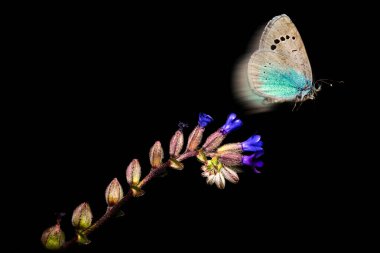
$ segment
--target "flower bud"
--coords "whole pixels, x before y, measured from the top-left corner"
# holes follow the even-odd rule
[[[222,143],[226,136],[219,130],[209,136],[206,140],[202,148],[207,152],[213,151],[214,150],[218,147],[219,147],[221,143]]]
[[[223,153],[228,152],[239,153],[243,152],[241,143],[228,143],[230,144],[226,144],[217,149],[217,153]]]
[[[78,230],[83,230],[91,226],[93,216],[90,207],[88,203],[85,202],[81,204],[74,210],[72,217],[72,225]]]
[[[150,158],[150,162],[153,169],[158,168],[162,163],[163,158],[164,154],[161,144],[159,141],[156,141],[155,143],[150,150],[149,156]]]
[[[198,124],[201,128],[205,128],[209,123],[213,121],[213,118],[211,116],[204,113],[199,113]]]
[[[263,143],[264,142],[260,141],[261,137],[260,135],[253,135],[245,141],[241,143],[241,147],[244,152],[254,152],[261,151],[263,150],[262,145],[263,147]]]
[[[235,113],[231,113],[228,117],[226,122],[221,128],[221,132],[225,135],[226,135],[235,130],[241,127],[243,123],[242,122],[240,119],[237,119],[237,115]]]
[[[180,162],[172,158],[170,159],[169,160],[169,166],[174,169],[178,170],[182,170],[184,167],[183,163]]]
[[[193,151],[197,148],[201,141],[203,136],[203,131],[204,133],[205,128],[203,128],[198,125],[199,126],[196,126],[189,136],[186,150],[189,151]]]
[[[210,116],[204,113],[200,113],[199,116],[198,120],[198,124],[194,129],[190,135],[188,139],[187,147],[186,150],[188,151],[192,151],[196,150],[202,139],[205,128],[209,123],[213,121],[213,118]]]
[[[181,130],[177,130],[171,139],[170,144],[169,153],[171,157],[178,157],[183,147],[184,142],[184,138],[183,133]]]
[[[237,166],[242,165],[242,161],[243,155],[238,153],[228,152],[217,155],[219,156],[219,160],[223,165],[230,166]]]
[[[225,187],[225,180],[224,176],[220,173],[217,173],[215,176],[215,183],[217,187],[217,188],[221,189],[224,189]]]
[[[109,207],[111,207],[118,203],[123,197],[123,190],[117,178],[114,178],[108,186],[106,190],[105,195],[106,201]]]
[[[264,151],[259,151],[251,155],[247,156],[243,156],[242,159],[242,164],[245,165],[253,167],[254,171],[254,172],[258,173],[262,173],[256,168],[260,168],[263,167],[264,164],[263,161],[256,159],[260,157],[264,154]]]
[[[136,186],[140,182],[141,172],[141,167],[138,160],[134,158],[127,168],[126,173],[126,177],[127,181],[130,186]]]
[[[61,229],[59,224],[58,224],[46,229],[43,233],[41,239],[41,241],[43,245],[46,249],[53,250],[57,250],[61,248],[64,245],[65,241],[65,235],[63,231]]]
[[[237,173],[233,170],[227,167],[224,167],[221,171],[223,176],[224,176],[225,180],[226,179],[230,182],[235,184],[238,183],[239,179],[239,177]]]

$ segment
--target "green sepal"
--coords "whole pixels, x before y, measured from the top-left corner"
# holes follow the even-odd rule
[[[91,242],[88,238],[87,236],[82,233],[77,231],[77,242],[80,244],[87,245],[91,243]]]
[[[165,177],[169,174],[168,173],[166,170],[164,172],[160,172],[162,173],[157,176],[163,178]]]
[[[134,197],[140,197],[144,195],[145,193],[146,192],[137,186],[131,186],[132,193]]]
[[[197,156],[196,156],[199,161],[203,163],[206,163],[207,162],[207,158],[205,154],[202,150],[202,149],[198,151]]]
[[[183,163],[180,162],[173,158],[168,159],[170,160],[170,167],[177,170],[182,170],[184,167]]]
[[[125,213],[124,212],[120,210],[116,215],[115,217],[117,218],[125,216]]]

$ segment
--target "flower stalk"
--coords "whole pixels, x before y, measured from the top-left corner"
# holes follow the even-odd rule
[[[99,228],[104,224],[121,213],[124,206],[133,198],[140,197],[144,195],[143,187],[153,179],[164,174],[168,168],[179,170],[184,169],[184,161],[195,156],[201,164],[202,176],[206,178],[206,183],[210,185],[215,184],[217,188],[224,189],[227,181],[236,185],[239,181],[238,173],[241,171],[240,167],[245,166],[252,167],[255,172],[259,173],[257,169],[263,167],[263,162],[257,159],[263,155],[263,143],[260,135],[253,135],[244,142],[221,145],[229,133],[236,130],[242,126],[242,121],[233,113],[229,115],[225,124],[207,138],[204,144],[199,148],[207,125],[213,121],[212,117],[201,112],[198,119],[198,124],[189,135],[185,151],[181,154],[184,142],[184,134],[182,128],[176,131],[170,140],[169,149],[169,157],[164,161],[164,150],[160,141],[156,141],[149,151],[149,159],[151,167],[148,174],[141,179],[142,172],[142,168],[138,159],[133,159],[126,169],[125,174],[129,189],[125,195],[123,189],[122,184],[115,177],[107,187],[105,193],[105,197],[108,207],[103,215],[97,221],[93,222],[93,216],[89,204],[85,202],[79,205],[74,211],[72,217],[72,224],[76,231],[76,236],[70,240],[65,242],[65,235],[60,226],[58,221],[56,225],[45,230],[42,235],[41,242],[46,249],[57,250],[63,250],[77,244],[86,244],[90,243],[88,236]],[[252,154],[245,154],[248,152]]]

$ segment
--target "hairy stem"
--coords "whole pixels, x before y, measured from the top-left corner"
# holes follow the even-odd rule
[[[88,236],[93,232],[99,229],[103,224],[107,223],[110,219],[118,214],[123,206],[126,205],[133,196],[130,189],[125,196],[115,205],[107,210],[100,219],[98,219],[95,223],[85,230],[83,231],[83,235]],[[141,188],[154,178],[162,174],[170,164],[169,159],[159,167],[154,169],[151,169],[148,175],[144,177],[140,183],[139,183],[138,187]],[[180,161],[190,158],[196,155],[196,151],[188,151],[181,155],[177,160]],[[75,237],[65,243],[61,249],[65,250],[76,244],[78,238]]]
[[[198,151],[189,151],[181,155],[177,158],[177,161],[181,162],[182,161],[188,159],[188,158],[196,156],[197,152]]]
[[[168,161],[164,163],[159,167],[154,169],[151,169],[148,175],[139,183],[138,187],[141,188],[152,179],[160,175],[165,171],[169,164],[169,161]]]

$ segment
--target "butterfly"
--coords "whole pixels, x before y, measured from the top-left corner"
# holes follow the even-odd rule
[[[258,47],[249,58],[247,56],[238,66],[238,75],[235,80],[236,86],[235,93],[241,101],[251,104],[257,111],[264,111],[270,108],[274,103],[285,102],[302,102],[309,99],[314,99],[319,90],[313,83],[312,70],[303,41],[295,25],[287,15],[283,14],[275,17],[269,21],[265,27],[258,43]]]

